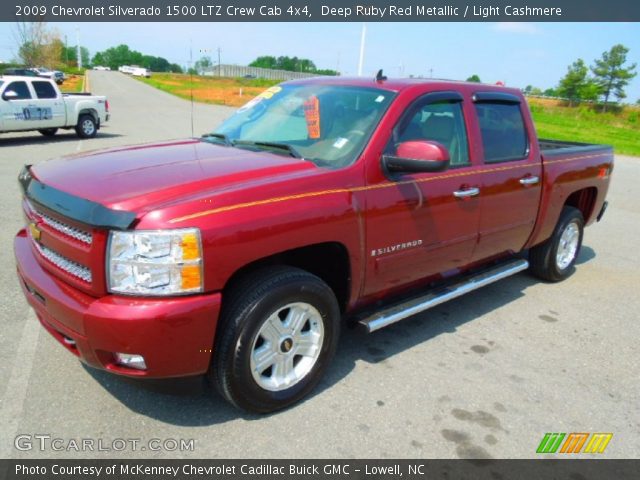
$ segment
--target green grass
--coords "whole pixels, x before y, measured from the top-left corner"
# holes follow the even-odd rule
[[[538,134],[540,138],[574,141],[589,143],[608,144],[613,146],[615,153],[636,156],[640,156],[640,109],[633,107],[627,107],[620,112],[597,112],[588,106],[569,107],[547,102],[538,102],[532,98],[529,103]]]
[[[199,76],[195,75],[181,74],[156,73],[150,78],[133,77],[158,89],[188,100],[193,94],[193,99],[198,102],[232,106],[240,106],[244,104],[267,88],[281,82],[271,80]]]

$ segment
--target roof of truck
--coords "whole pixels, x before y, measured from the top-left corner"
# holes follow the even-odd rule
[[[45,77],[33,76],[28,76],[0,74],[0,80],[52,80],[50,79]]]
[[[509,93],[520,93],[520,89],[505,86],[500,84],[489,84],[443,79],[421,78],[388,78],[379,81],[374,77],[354,77],[332,76],[319,76],[285,82],[288,84],[327,84],[382,88],[392,91],[399,91],[417,85],[431,85],[443,87],[457,87],[470,88],[474,90],[495,91]]]

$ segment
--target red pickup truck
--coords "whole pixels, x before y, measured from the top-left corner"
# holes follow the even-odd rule
[[[611,147],[538,140],[525,99],[518,90],[479,84],[429,80],[389,80],[380,76],[375,79],[322,78],[289,82],[266,90],[205,137],[92,152],[26,166],[19,176],[27,225],[14,239],[18,273],[25,295],[45,329],[86,364],[131,377],[170,377],[207,374],[227,401],[249,411],[268,412],[283,408],[304,397],[319,381],[334,355],[342,322],[349,320],[374,331],[470,291],[529,268],[536,276],[553,283],[570,275],[581,245],[584,226],[601,219],[614,161]]]

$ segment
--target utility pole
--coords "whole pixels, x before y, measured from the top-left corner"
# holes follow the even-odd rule
[[[77,65],[80,70],[82,67],[82,61],[81,52],[80,39],[79,28],[77,25],[76,29],[77,51]]]
[[[360,50],[359,62],[358,69],[358,76],[362,76],[363,72],[364,53],[365,49],[366,29],[366,23],[363,23],[361,35]]]
[[[217,76],[221,76],[221,48],[219,47],[217,48],[218,60],[218,71],[219,75]]]

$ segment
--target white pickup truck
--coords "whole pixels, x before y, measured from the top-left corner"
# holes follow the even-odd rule
[[[80,138],[91,138],[95,136],[101,125],[109,119],[108,104],[107,97],[81,93],[61,93],[54,81],[44,78],[20,76],[0,76],[0,133],[35,130],[46,136],[53,136],[59,128],[66,129],[74,129]]]

